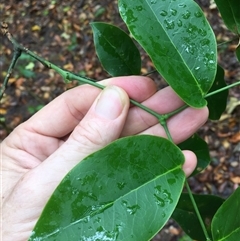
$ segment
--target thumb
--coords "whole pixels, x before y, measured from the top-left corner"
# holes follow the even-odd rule
[[[24,180],[17,189],[19,190],[23,189],[35,194],[31,196],[33,203],[36,203],[36,196],[42,198],[38,198],[39,206],[43,206],[65,175],[77,164],[88,155],[102,148],[119,137],[124,125],[129,108],[129,97],[123,89],[115,86],[108,86],[99,95],[85,116],[76,127],[66,142],[60,147],[54,153],[38,166],[25,174]]]
[[[90,154],[102,148],[119,137],[124,125],[129,108],[129,98],[124,90],[116,86],[108,86],[102,91],[85,116],[75,128],[66,142],[61,147],[39,166],[38,168],[52,170],[50,176],[54,176],[59,181],[80,161]]]

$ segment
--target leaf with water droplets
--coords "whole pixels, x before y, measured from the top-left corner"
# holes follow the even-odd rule
[[[156,136],[141,135],[131,137],[123,138],[112,143],[98,152],[94,153],[83,160],[73,169],[65,177],[52,195],[34,229],[29,241],[38,240],[59,241],[116,240],[148,240],[156,234],[167,221],[171,215],[179,199],[185,180],[185,175],[182,170],[182,166],[184,162],[184,157],[180,149],[168,140]]]
[[[100,61],[105,70],[112,76],[120,76],[135,75],[139,75],[141,71],[141,59],[139,51],[130,36],[129,36],[122,30],[115,26],[108,24],[99,22],[95,22],[91,24],[94,36],[94,41],[97,54]]]
[[[217,67],[217,48],[214,34],[201,9],[193,0],[181,0],[169,1],[161,0],[157,1],[153,0],[140,0],[136,1],[122,0],[118,0],[120,14],[127,25],[131,33],[134,37],[146,51],[151,58],[155,66],[158,71],[181,98],[189,105],[197,108],[205,106],[207,103],[204,98],[213,83]],[[137,9],[141,6],[141,12]]]
[[[220,12],[224,22],[228,28],[230,30],[236,34],[240,35],[240,4],[239,0],[214,0]]]

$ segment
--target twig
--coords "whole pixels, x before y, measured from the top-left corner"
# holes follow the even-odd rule
[[[0,89],[0,100],[1,100],[7,87],[7,86],[9,79],[11,76],[13,69],[15,66],[19,57],[21,56],[22,50],[14,46],[14,52],[11,63],[7,72],[7,74],[4,79],[3,83]],[[7,36],[8,39],[11,39],[12,37],[8,30],[8,25],[6,23],[2,22],[1,25],[1,30],[3,34]]]
[[[22,45],[17,42],[9,32],[8,29],[7,24],[4,23],[1,25],[5,24],[2,31],[13,45],[16,52],[20,52],[18,53],[24,52],[38,61],[43,64],[47,68],[55,70],[58,74],[62,76],[65,81],[66,82],[76,80],[82,83],[91,85],[101,89],[104,89],[105,87],[94,80],[74,73],[60,68],[52,63],[39,56]],[[168,137],[170,137],[170,134],[167,127],[167,123],[166,122],[168,118],[176,114],[181,111],[182,111],[182,107],[177,110],[173,112],[169,113],[169,115],[166,114],[162,115],[149,108],[134,100],[130,99],[130,102],[136,106],[147,112],[157,118],[158,121],[164,128]],[[12,65],[11,69],[11,71],[14,66],[14,64],[12,64]],[[16,59],[19,57],[16,53]],[[184,106],[185,109],[188,106]],[[151,72],[155,72],[155,69],[154,71]],[[14,63],[13,60],[12,63]]]

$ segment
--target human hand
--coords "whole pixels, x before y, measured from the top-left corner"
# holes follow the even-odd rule
[[[120,137],[138,134],[151,134],[165,137],[165,132],[154,117],[135,106],[129,106],[129,97],[162,114],[173,111],[184,104],[169,87],[157,92],[154,82],[148,78],[132,76],[114,78],[102,81],[103,85],[109,86],[103,91],[88,85],[83,85],[67,91],[46,106],[27,121],[16,128],[1,144],[2,174],[2,199],[3,241],[13,241],[27,240],[45,205],[54,190],[66,174],[82,159]],[[199,110],[188,108],[168,120],[168,127],[176,144],[190,137],[206,120],[208,115],[207,107]],[[184,170],[187,176],[194,170],[196,163],[196,157],[191,151],[184,152],[185,158]]]

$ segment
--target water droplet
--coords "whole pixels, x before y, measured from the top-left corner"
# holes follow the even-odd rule
[[[174,21],[170,20],[164,20],[164,22],[167,30],[168,29],[174,29],[175,25]]]
[[[93,193],[88,193],[88,197],[94,200],[94,201],[98,201],[97,195],[96,197]]]
[[[129,214],[134,215],[137,211],[138,209],[139,211],[140,207],[138,204],[130,206],[129,206],[127,201],[123,200],[121,203],[125,208],[126,206],[126,210]]]
[[[137,6],[136,8],[139,12],[143,10],[143,7],[141,6]]]
[[[168,15],[167,11],[163,10],[160,12],[161,17],[162,16],[167,16]]]
[[[77,189],[73,189],[72,192],[73,195],[78,195],[79,194],[79,190]]]
[[[84,217],[82,221],[85,223],[88,223],[90,220],[90,216],[86,216],[88,217]]]
[[[163,212],[161,216],[163,217],[161,218],[165,218],[166,214]]]
[[[183,14],[182,13],[182,17],[185,19],[189,19],[191,15],[191,11],[190,13],[188,10]]]
[[[169,203],[173,203],[173,199],[171,197],[171,193],[169,192],[165,189],[163,192],[163,194],[165,202]]]
[[[186,6],[186,4],[182,3],[181,3],[177,5],[180,7],[183,8],[187,7]]]
[[[150,4],[151,3],[152,4],[156,4],[157,2],[157,0],[151,0]]]
[[[93,223],[100,223],[101,222],[101,218],[100,217],[96,217],[98,218],[94,219]]]
[[[202,39],[200,42],[201,45],[204,46],[209,44],[210,42],[210,40],[208,39]]]
[[[129,206],[127,207],[127,211],[130,215],[134,215],[137,211],[138,209],[139,211],[140,207],[139,205],[132,205],[134,206]]]
[[[191,45],[185,45],[184,49],[185,47],[185,52],[192,54],[194,54],[194,47]]]
[[[97,228],[95,233],[93,235],[89,236],[81,236],[81,241],[105,241],[116,240],[119,234],[119,232],[118,227],[115,227],[113,231],[110,231],[106,230],[101,226]]]
[[[130,9],[129,9],[126,14],[127,20],[127,22],[132,23],[137,21],[138,20],[136,16],[134,16],[134,12]]]
[[[198,34],[204,37],[205,36],[207,35],[207,31],[203,29],[198,28],[200,29],[198,29]]]
[[[120,190],[122,190],[126,184],[125,182],[118,182],[117,185]]]
[[[183,24],[181,20],[178,20],[177,23],[178,27],[182,27]]]
[[[162,187],[163,186],[159,185],[155,187],[155,189],[157,193],[161,193],[162,191]]]
[[[170,9],[170,11],[171,15],[176,16],[177,14],[177,10],[173,9]]]
[[[215,69],[216,59],[215,61],[215,56],[214,52],[210,52],[212,53],[206,53],[204,57],[204,63],[208,68],[209,69]]]
[[[200,17],[203,15],[201,11],[198,11],[194,13],[195,17],[199,18]]]
[[[164,207],[165,205],[165,203],[163,199],[158,196],[159,195],[154,194],[154,196],[156,199],[156,204],[161,207]]]
[[[195,67],[194,70],[196,70],[196,71],[200,69],[199,65],[198,67]]]
[[[92,231],[93,229],[90,225],[88,228],[89,231]]]

